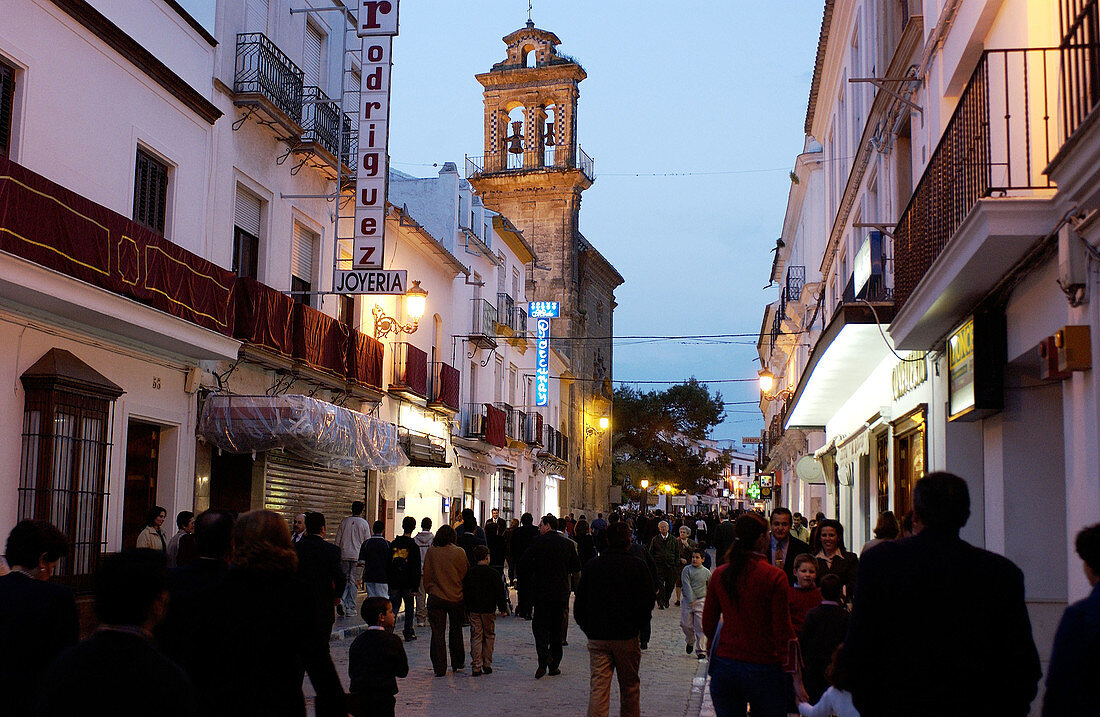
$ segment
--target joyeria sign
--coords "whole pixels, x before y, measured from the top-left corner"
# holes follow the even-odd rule
[[[334,281],[340,293],[377,293],[366,290],[366,283],[344,281],[343,274],[383,269],[384,239],[388,170],[388,132],[392,54],[392,39],[398,32],[398,0],[364,0],[360,3],[357,33],[363,40],[357,165],[356,178],[355,227],[351,271],[337,269]]]

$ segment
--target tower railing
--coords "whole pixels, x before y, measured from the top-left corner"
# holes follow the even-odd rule
[[[514,153],[503,150],[485,155],[475,156],[465,155],[466,178],[473,178],[486,175],[494,175],[503,173],[547,169],[580,169],[590,181],[594,181],[594,159],[578,146],[575,152],[569,152],[566,147],[550,146],[545,148],[540,152],[530,152]]]

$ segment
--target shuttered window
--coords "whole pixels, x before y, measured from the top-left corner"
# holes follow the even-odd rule
[[[14,103],[15,73],[14,69],[0,62],[0,156],[11,157],[12,131],[14,119]]]
[[[164,236],[165,227],[168,174],[168,166],[139,148],[136,154],[135,182],[133,220]]]
[[[335,527],[346,514],[351,502],[364,500],[366,489],[366,479],[364,474],[330,468],[278,450],[273,450],[266,453],[264,496],[264,507],[279,513],[290,520],[299,512],[314,511],[325,514],[330,537],[335,535]]]
[[[259,243],[262,203],[258,197],[238,186],[236,194],[233,269],[238,275],[258,279],[258,265]]]
[[[266,33],[269,13],[269,4],[268,0],[247,0],[246,15],[246,30],[250,32],[257,32]]]
[[[309,86],[321,86],[320,80],[323,37],[322,33],[311,24],[307,23],[306,27],[303,52],[303,61],[304,85]]]
[[[295,221],[293,230],[291,264],[291,287],[294,292],[305,292],[312,291],[314,250],[319,236]],[[312,305],[311,297],[300,293],[296,293],[294,297],[296,301]]]

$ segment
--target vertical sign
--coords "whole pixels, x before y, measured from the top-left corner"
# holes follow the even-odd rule
[[[355,226],[352,269],[383,269],[384,235],[388,171],[388,133],[392,39],[398,32],[398,0],[362,0],[359,9],[358,35],[363,38],[356,189]]]
[[[549,351],[550,321],[546,318],[537,318],[536,347],[535,398],[537,407],[547,406],[549,402]]]

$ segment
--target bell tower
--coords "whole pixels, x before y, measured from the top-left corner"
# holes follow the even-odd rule
[[[552,346],[567,357],[575,382],[561,390],[561,425],[555,426],[569,437],[569,461],[564,492],[560,494],[561,509],[594,511],[608,508],[611,469],[610,436],[595,429],[601,416],[611,417],[611,339],[615,289],[624,279],[579,232],[580,195],[594,182],[594,163],[577,142],[577,111],[580,83],[587,73],[575,59],[558,52],[559,37],[528,22],[502,39],[508,47],[505,59],[475,77],[484,87],[484,156],[467,158],[466,175],[487,207],[503,214],[519,228],[538,253],[538,266],[527,275],[528,297],[560,302],[560,318],[551,321]]]

